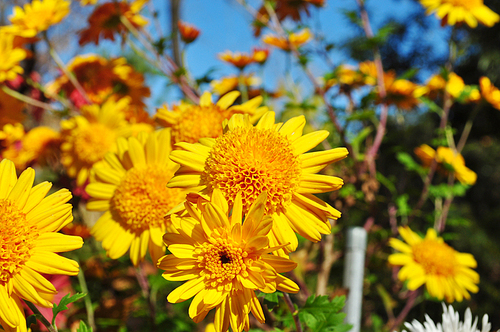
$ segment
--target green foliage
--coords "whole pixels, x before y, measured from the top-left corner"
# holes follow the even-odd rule
[[[469,187],[470,186],[459,183],[456,183],[452,186],[443,183],[438,185],[433,185],[429,187],[429,194],[434,197],[437,198],[446,198],[454,196],[458,197],[462,197],[465,196],[466,192]]]
[[[405,152],[398,152],[396,155],[397,160],[402,164],[404,165],[406,170],[411,171],[415,171],[421,175],[421,176],[425,174],[426,170],[419,164],[414,160],[412,156]]]
[[[306,325],[311,331],[318,332],[347,332],[351,327],[350,325],[344,323],[345,313],[340,312],[345,304],[345,296],[340,296],[336,297],[330,301],[328,300],[328,296],[310,296],[303,307],[298,309],[298,314],[300,321]]]
[[[61,300],[58,305],[54,306],[53,310],[53,314],[52,325],[56,324],[55,323],[56,317],[60,312],[68,309],[67,305],[77,301],[88,295],[85,293],[77,293],[71,297],[70,294],[66,294]]]
[[[282,293],[278,292],[273,292],[275,293],[265,294],[264,299],[264,305],[267,305],[267,307],[271,312],[279,303],[279,296],[283,296]]]
[[[81,320],[79,325],[79,329],[78,327],[77,332],[92,332],[93,330],[92,328],[87,326],[84,322],[85,321]]]

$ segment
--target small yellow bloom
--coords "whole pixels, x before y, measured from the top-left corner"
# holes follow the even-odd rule
[[[106,154],[103,161],[95,165],[92,170],[93,175],[86,189],[90,197],[87,208],[92,211],[106,211],[90,231],[101,242],[109,257],[116,259],[122,256],[130,249],[130,257],[135,267],[144,259],[149,247],[150,255],[154,263],[165,254],[165,247],[162,242],[162,237],[166,230],[166,222],[164,217],[172,208],[181,203],[185,198],[185,191],[180,189],[170,189],[165,186],[179,167],[167,157],[171,151],[170,130],[165,129],[150,134],[142,133],[136,138],[119,138],[117,151]]]
[[[480,84],[481,94],[483,98],[495,108],[499,110],[500,110],[500,90],[492,84],[488,77],[482,76],[484,77],[481,77],[479,82]]]
[[[422,238],[408,227],[398,227],[399,233],[406,243],[393,237],[388,244],[399,252],[390,255],[388,260],[391,265],[402,266],[398,276],[401,281],[408,280],[407,289],[414,290],[425,284],[430,295],[440,300],[444,299],[448,302],[456,301],[461,302],[463,298],[470,299],[469,292],[476,293],[478,289],[479,275],[473,270],[477,265],[476,261],[471,254],[457,252],[439,237],[434,229],[428,229],[425,238]]]
[[[69,14],[70,8],[70,1],[64,0],[34,0],[30,3],[25,4],[23,8],[16,6],[14,9],[13,15],[9,16],[9,19],[13,25],[17,28],[22,37],[35,37],[39,32],[47,30],[51,26],[60,22]]]
[[[14,47],[14,40],[15,36],[9,33],[3,32],[0,29],[0,83],[1,83],[7,80],[12,80],[16,78],[18,74],[22,74],[24,71],[22,67],[20,66],[20,62],[26,58],[27,54],[24,49]],[[4,94],[3,91],[0,91],[1,94]]]
[[[197,39],[200,33],[200,30],[195,27],[195,26],[179,20],[177,23],[182,41],[183,41],[187,44],[191,43]]]
[[[262,39],[263,42],[269,45],[277,47],[285,51],[291,51],[291,44],[294,48],[298,48],[310,41],[313,37],[313,36],[309,29],[305,28],[297,33],[291,33],[288,38],[284,38],[280,36],[271,35],[271,34],[264,36]]]
[[[235,332],[248,331],[250,311],[259,322],[264,323],[265,317],[260,304],[255,294],[256,290],[266,293],[273,293],[277,290],[292,293],[298,292],[299,288],[294,282],[280,274],[295,269],[296,263],[288,259],[269,254],[281,247],[272,245],[268,237],[273,221],[270,217],[264,216],[267,195],[264,191],[251,205],[245,214],[241,194],[235,197],[232,210],[220,190],[214,190],[211,202],[185,203],[187,214],[179,218],[174,214],[170,216],[176,232],[165,234],[163,238],[171,254],[162,257],[157,264],[159,268],[165,270],[163,277],[170,281],[186,281],[183,285],[179,286],[168,295],[167,300],[172,303],[183,302],[194,296],[189,308],[189,316],[197,323],[204,319],[210,310],[216,309],[214,322],[216,331],[225,332],[230,328]]]
[[[254,59],[252,55],[246,53],[226,51],[227,52],[221,53],[218,56],[220,60],[224,61],[233,65],[239,69],[242,70],[248,65],[254,62]]]
[[[453,25],[464,22],[472,28],[476,28],[479,22],[486,26],[491,27],[500,20],[500,16],[484,5],[483,0],[420,0],[421,4],[427,9],[426,13],[428,14],[435,13],[437,17],[441,19],[443,24]]]
[[[385,102],[389,104],[395,104],[398,108],[406,110],[411,110],[421,102],[417,99],[419,86],[412,82],[405,79],[397,79],[395,71],[390,71],[384,74],[384,82],[386,91],[386,95]],[[377,101],[382,103],[382,100]]]
[[[438,171],[445,175],[447,175],[450,168],[454,172],[455,178],[463,184],[474,185],[477,179],[477,174],[465,166],[465,161],[462,155],[454,151],[448,147],[439,147],[435,150],[426,144],[424,144],[419,147],[415,148],[414,153],[421,159],[424,166],[429,167],[435,158],[438,165]]]
[[[259,106],[262,102],[262,97],[256,97],[240,105],[231,106],[241,93],[234,91],[223,95],[216,104],[213,103],[211,94],[206,92],[201,96],[199,106],[181,102],[181,104],[173,106],[172,111],[169,111],[166,105],[157,110],[155,117],[161,125],[172,128],[172,143],[175,144],[181,142],[196,143],[201,138],[207,137],[214,138],[222,135],[222,122],[228,119],[234,114],[249,114],[255,122],[261,115],[267,111],[267,106]]]
[[[195,144],[178,144],[180,149],[172,151],[170,158],[181,165],[182,172],[178,172],[169,183],[168,187],[192,188],[204,195],[211,195],[216,189],[221,191],[232,207],[238,194],[242,196],[244,204],[244,212],[247,212],[252,204],[262,192],[267,191],[266,213],[274,219],[271,241],[271,245],[285,245],[288,253],[296,250],[298,242],[295,232],[314,242],[321,241],[321,234],[330,234],[331,225],[328,219],[338,219],[341,213],[312,194],[340,190],[344,181],[339,177],[315,174],[329,164],[344,159],[348,153],[347,149],[339,148],[317,152],[305,153],[319,144],[329,135],[328,131],[316,131],[303,136],[302,132],[306,122],[304,116],[295,117],[283,124],[275,124],[275,112],[267,112],[254,127],[248,115],[236,114],[224,125],[224,134],[215,139],[205,137]]]
[[[0,323],[5,331],[27,332],[24,311],[21,300],[26,300],[36,305],[49,308],[53,307],[52,299],[57,290],[42,274],[76,275],[79,271],[78,263],[57,254],[82,248],[83,242],[82,237],[65,235],[57,232],[73,220],[71,205],[67,203],[71,198],[71,194],[67,189],[62,189],[46,197],[52,185],[48,182],[44,182],[32,187],[35,176],[35,171],[29,167],[17,178],[14,165],[9,159],[5,159],[0,162],[0,251],[1,255],[0,268]]]
[[[239,86],[239,82],[242,77],[234,76],[227,76],[222,78],[219,80],[213,80],[210,84],[213,91],[217,94],[221,96],[231,91],[237,90]],[[242,80],[247,88],[257,86],[261,84],[260,78],[256,77],[251,73],[247,75],[243,75]]]

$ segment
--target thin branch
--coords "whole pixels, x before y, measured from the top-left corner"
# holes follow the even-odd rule
[[[51,105],[37,100],[20,93],[16,91],[11,89],[5,85],[1,86],[2,91],[11,96],[28,104],[48,110],[53,111],[54,109]]]
[[[405,320],[408,314],[413,307],[417,298],[418,298],[419,293],[419,289],[413,291],[412,292],[411,290],[409,295],[405,306],[388,330],[391,331],[395,331],[398,326],[402,324]]]
[[[476,106],[473,111],[470,115],[465,126],[461,136],[457,145],[457,153],[461,153],[467,141],[469,135],[475,118],[479,112],[479,111],[482,107],[483,103],[479,102]]]
[[[87,314],[87,320],[89,324],[90,327],[94,330],[96,330],[96,328],[94,316],[94,311],[88,289],[85,277],[82,268],[80,268],[79,271],[78,275],[78,279],[82,292],[87,294],[88,295],[84,297],[85,306]]]
[[[56,332],[58,331],[56,327],[55,327],[43,316],[39,310],[34,304],[26,300],[24,301],[27,305],[33,312],[38,320],[51,332]]]
[[[303,331],[299,318],[298,314],[298,310],[295,309],[293,302],[292,302],[288,293],[283,292],[285,302],[289,310],[292,315],[296,328],[296,330],[297,332],[301,332]]]
[[[327,295],[327,287],[329,279],[331,269],[333,265],[337,260],[340,256],[340,253],[334,251],[334,233],[329,233],[322,242],[323,261],[322,261],[318,275],[317,280],[316,295]],[[335,221],[328,221],[333,224]]]

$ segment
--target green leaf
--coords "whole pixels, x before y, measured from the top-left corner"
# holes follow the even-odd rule
[[[403,216],[407,216],[410,211],[410,209],[408,203],[409,195],[407,194],[403,194],[396,199],[396,203],[398,207],[398,213]]]
[[[377,172],[376,177],[377,181],[378,181],[383,185],[390,191],[392,195],[396,195],[397,193],[396,187],[395,186],[393,182],[388,178],[383,175],[379,172]]]
[[[54,306],[53,310],[53,314],[52,325],[55,325],[55,321],[56,317],[60,312],[68,309],[67,305],[76,301],[88,295],[85,293],[77,293],[71,297],[70,294],[66,294],[61,300],[57,306]]]
[[[462,197],[465,196],[467,190],[470,186],[459,183],[457,183],[452,186],[448,186],[448,184],[444,184],[434,185],[433,185],[429,187],[429,194],[434,197],[439,198],[448,198],[454,196],[458,197]]]
[[[411,171],[416,171],[420,173],[425,172],[422,166],[415,161],[412,157],[412,156],[405,152],[397,152],[396,157],[400,163],[404,165],[406,170]]]
[[[79,325],[79,329],[78,327],[77,332],[91,332],[93,331],[91,327],[89,327],[85,324],[83,320],[81,320]]]
[[[328,296],[310,296],[307,300],[303,308],[300,308],[298,313],[300,321],[307,325],[312,331],[323,332],[347,332],[352,327],[349,325],[344,323],[345,313],[340,312],[345,304],[345,296],[336,297],[330,301],[328,300]]]
[[[265,294],[264,299],[264,305],[267,305],[268,310],[271,311],[279,304],[278,293],[279,292],[273,292],[275,293]]]

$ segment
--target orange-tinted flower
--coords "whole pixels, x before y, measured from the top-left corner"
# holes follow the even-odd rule
[[[67,16],[70,10],[70,1],[62,0],[34,0],[30,3],[25,4],[23,8],[16,6],[14,9],[13,14],[9,18],[19,35],[23,37],[32,37],[36,36],[38,32],[45,31],[51,26],[59,22]]]
[[[123,35],[127,32],[127,28],[121,21],[122,17],[130,22],[136,29],[147,24],[147,20],[139,14],[140,10],[148,0],[137,0],[131,3],[127,3],[126,1],[116,2],[109,2],[97,7],[88,19],[89,28],[81,31],[80,34],[79,44],[82,45],[92,42],[98,45],[100,38],[109,39],[113,41],[115,33]]]
[[[221,53],[218,56],[220,60],[224,61],[233,65],[239,69],[242,70],[248,65],[254,62],[254,60],[253,56],[246,53],[226,51],[227,52]]]
[[[499,110],[500,110],[500,90],[493,85],[488,77],[482,76],[479,81],[481,92],[482,97],[495,108]]]
[[[425,86],[421,87],[417,93],[420,96],[424,95],[429,98],[434,99],[440,96],[443,96],[445,91],[454,99],[465,103],[478,101],[481,97],[479,91],[474,87],[465,84],[463,79],[455,73],[452,72],[447,75],[447,81],[441,74],[437,74],[431,77]]]
[[[213,80],[210,85],[215,93],[221,96],[231,91],[238,90],[240,77],[236,76],[227,76],[222,78],[219,80]],[[261,80],[251,73],[247,75],[243,75],[242,79],[244,83],[247,88],[257,86],[261,84]]]
[[[292,45],[294,48],[298,48],[311,40],[313,36],[309,29],[305,28],[297,33],[291,33],[287,38],[283,38],[283,37],[270,34],[263,37],[262,41],[267,44],[273,46],[277,47],[285,51],[290,51]]]
[[[352,90],[360,87],[366,85],[365,79],[365,75],[358,70],[354,67],[342,64],[337,67],[333,73],[332,77],[326,81],[325,86],[325,90],[335,85],[340,85],[340,92],[347,93]]]
[[[364,75],[365,84],[369,85],[373,85],[372,86],[377,84],[377,71],[375,63],[372,61],[366,61],[359,64],[359,68],[360,72]]]
[[[187,22],[178,21],[177,23],[179,30],[180,35],[182,40],[187,44],[188,44],[196,40],[200,33],[200,30],[198,29],[193,25],[186,23]]]
[[[269,49],[265,48],[259,48],[255,47],[254,49],[253,47],[252,57],[254,62],[261,64],[263,64],[266,62],[269,55]]]
[[[406,110],[410,110],[420,103],[420,102],[417,98],[416,92],[419,86],[413,82],[403,79],[396,79],[396,73],[392,71],[384,74],[384,82],[386,90],[386,97],[385,101],[389,104],[393,104],[402,109]]]

